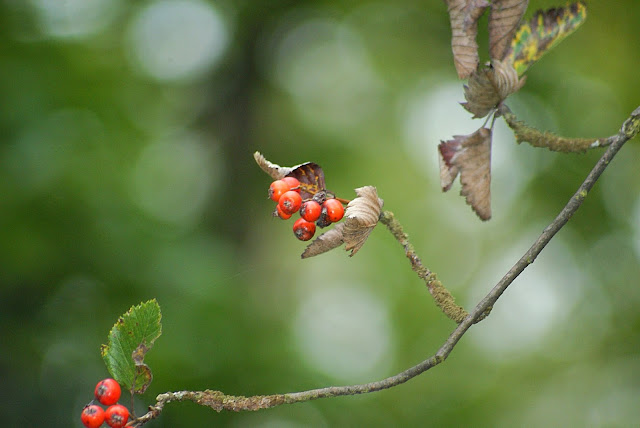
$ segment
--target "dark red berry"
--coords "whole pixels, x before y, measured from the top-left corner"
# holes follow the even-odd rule
[[[108,378],[101,381],[96,385],[94,393],[96,398],[101,404],[106,405],[111,405],[117,403],[121,395],[121,390],[120,386],[117,381],[111,378]]]
[[[84,407],[84,408],[81,414],[81,420],[84,426],[88,428],[96,428],[100,427],[103,423],[105,418],[105,412],[99,405],[92,404]]]
[[[323,213],[327,212],[325,215],[327,220],[333,223],[339,221],[343,218],[344,214],[344,208],[341,202],[336,199],[327,199],[322,205],[323,209]]]
[[[273,201],[278,202],[280,198],[283,194],[291,189],[291,187],[285,181],[281,180],[277,180],[272,182],[269,189],[269,196]]]
[[[290,190],[293,190],[299,193],[300,193],[300,184],[299,180],[294,177],[291,177],[287,176],[289,177],[284,177],[282,180],[290,186]]]
[[[321,205],[315,201],[311,200],[303,203],[300,209],[300,216],[306,220],[310,222],[314,222],[319,219],[322,209]]]
[[[303,218],[299,218],[293,225],[293,230],[296,238],[302,241],[308,241],[315,235],[316,227],[315,223],[307,221]]]
[[[322,228],[324,228],[331,225],[331,221],[328,220],[326,214],[326,210],[323,209],[320,217],[316,222],[315,224],[319,227]]]
[[[302,199],[299,193],[290,190],[286,192],[281,196],[279,200],[278,205],[284,213],[292,214],[298,211],[302,203]]]
[[[119,404],[116,404],[111,406],[106,410],[105,415],[105,422],[112,428],[121,428],[125,426],[128,420],[129,416],[129,412],[127,408]]]

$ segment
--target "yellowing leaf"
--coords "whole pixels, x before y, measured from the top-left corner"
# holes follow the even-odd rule
[[[529,3],[529,0],[492,0],[488,23],[489,35],[489,45],[490,55],[492,59],[502,60],[504,57]]]
[[[576,2],[565,7],[555,8],[544,11],[537,11],[530,21],[521,25],[516,32],[504,57],[505,61],[511,62],[520,76],[544,54],[575,31],[586,19],[587,13],[586,5],[582,2]]]
[[[474,114],[474,118],[484,117],[497,107],[511,94],[518,91],[525,84],[525,78],[519,79],[516,71],[509,63],[498,60],[493,60],[491,65],[482,69],[477,70],[471,76],[467,85],[464,86],[465,98],[467,102],[461,104],[466,110]]]
[[[443,142],[439,145],[441,180],[442,191],[448,191],[459,173],[462,186],[461,195],[466,197],[466,201],[473,209],[481,220],[487,220],[491,218],[490,189],[491,173],[490,169],[491,147],[491,129],[481,128],[472,134],[468,135],[456,136],[451,140]]]
[[[343,238],[345,243],[345,250],[351,250],[350,256],[353,256],[362,246],[375,226],[377,225],[383,204],[383,200],[378,197],[376,188],[372,186],[365,186],[355,190],[358,197],[352,200],[347,206],[344,218]]]
[[[125,314],[121,316],[111,330],[108,337],[108,343],[101,346],[101,353],[108,370],[112,376],[116,380],[127,389],[131,390],[135,393],[141,393],[145,391],[151,382],[152,378],[151,370],[144,362],[144,357],[161,333],[161,312],[158,302],[154,299],[130,308]]]
[[[477,28],[477,22],[489,5],[486,0],[446,0],[449,14],[452,32],[452,48],[456,70],[460,79],[466,79],[475,71],[479,63],[478,54],[478,46],[476,42]]]

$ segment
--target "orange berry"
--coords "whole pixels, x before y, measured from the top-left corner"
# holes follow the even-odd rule
[[[290,190],[282,194],[278,202],[278,205],[283,212],[288,214],[292,214],[298,211],[302,203],[302,199],[299,193],[295,191]]]
[[[105,422],[112,428],[121,428],[125,426],[127,422],[130,415],[128,410],[124,405],[116,404],[109,407],[105,412]]]
[[[322,208],[320,204],[315,201],[311,200],[303,203],[300,209],[300,216],[306,220],[310,222],[314,222],[319,219],[321,214]]]
[[[118,402],[121,395],[121,388],[117,381],[111,378],[107,378],[99,382],[96,386],[94,392],[95,397],[101,404],[106,405],[112,405]]]
[[[303,218],[299,218],[293,225],[293,230],[296,238],[302,241],[308,241],[315,235],[316,227],[315,223],[307,221]]]
[[[105,413],[103,409],[99,406],[95,404],[85,406],[81,414],[81,420],[84,426],[88,428],[99,428],[103,424],[105,417]]]
[[[322,205],[323,216],[324,215],[328,221],[333,222],[338,222],[343,218],[344,214],[344,208],[341,202],[336,199],[327,199]]]
[[[283,194],[291,189],[291,187],[285,181],[281,180],[277,180],[272,182],[269,189],[269,198],[276,202],[278,202],[280,198]]]
[[[290,190],[293,190],[299,193],[300,193],[300,184],[299,180],[294,177],[287,176],[282,179],[282,180],[290,186]]]
[[[291,218],[292,214],[285,213],[282,209],[280,205],[278,204],[276,207],[276,212],[278,217],[284,220]]]

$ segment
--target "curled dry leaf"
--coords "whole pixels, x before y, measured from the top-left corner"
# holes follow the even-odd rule
[[[471,76],[468,83],[464,88],[466,103],[461,103],[466,110],[474,114],[474,118],[480,118],[485,116],[502,103],[509,95],[518,91],[525,84],[525,78],[519,78],[517,72],[510,63],[506,61],[494,60],[489,66],[474,72]]]
[[[346,223],[338,223],[333,228],[319,236],[310,244],[307,247],[300,257],[304,259],[315,256],[329,251],[340,246],[344,243],[343,234],[343,229]]]
[[[490,55],[492,59],[502,60],[506,54],[514,35],[527,8],[529,0],[492,0],[488,23],[489,35],[489,45]]]
[[[296,167],[282,167],[267,160],[260,152],[256,151],[254,154],[254,158],[261,169],[265,172],[275,180],[281,179],[289,174]]]
[[[481,220],[487,220],[491,217],[490,194],[490,185],[491,175],[490,168],[491,146],[491,129],[481,128],[471,135],[456,136],[451,140],[443,142],[439,145],[441,180],[442,191],[448,191],[459,173],[462,186],[461,195],[466,197],[466,201],[473,209]]]
[[[452,32],[452,48],[456,70],[460,79],[466,79],[476,70],[479,62],[478,55],[478,46],[476,42],[477,28],[477,22],[489,5],[486,0],[446,0],[449,14]]]
[[[310,199],[318,192],[326,189],[324,174],[322,168],[315,163],[309,162],[290,167],[282,167],[267,160],[261,153],[256,151],[254,154],[254,158],[261,169],[269,175],[275,180],[281,179],[286,176],[291,176],[297,178],[300,182],[300,193],[303,199]]]
[[[383,204],[383,200],[378,197],[376,188],[372,186],[365,186],[355,190],[358,197],[352,200],[347,207],[344,218],[344,224],[343,237],[345,244],[345,250],[351,250],[351,257],[360,249],[379,220],[380,215]]]

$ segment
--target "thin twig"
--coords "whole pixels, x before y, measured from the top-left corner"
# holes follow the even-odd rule
[[[210,407],[217,411],[227,410],[234,411],[251,411],[322,398],[360,394],[383,390],[404,383],[446,360],[458,342],[472,325],[486,315],[507,288],[524,269],[532,263],[554,236],[568,221],[579,208],[597,180],[626,141],[636,136],[640,131],[640,108],[639,106],[625,122],[618,134],[607,139],[610,145],[584,181],[552,223],[546,228],[529,249],[514,265],[496,285],[459,324],[436,353],[420,363],[398,374],[379,381],[358,385],[323,388],[294,393],[247,397],[226,395],[218,390],[170,392],[158,395],[156,404],[150,407],[148,413],[131,422],[128,426],[141,426],[160,415],[165,404],[174,401],[191,401],[201,405]],[[383,213],[387,226],[394,224],[393,215]],[[406,249],[408,257],[411,253]],[[410,257],[413,266],[414,260]]]
[[[395,218],[394,214],[388,210],[381,213],[380,220],[389,230],[399,243],[403,246],[406,256],[410,261],[412,270],[424,281],[430,293],[434,299],[438,307],[442,310],[445,315],[458,324],[462,322],[468,315],[468,311],[456,304],[454,298],[447,288],[445,288],[437,278],[436,275],[423,265],[421,260],[415,251],[401,225]]]
[[[571,153],[583,153],[590,149],[608,146],[612,144],[614,136],[600,139],[592,138],[570,138],[559,136],[547,131],[543,132],[536,129],[517,119],[516,115],[512,113],[508,106],[502,104],[495,117],[499,115],[503,117],[508,126],[513,130],[518,143],[526,142],[534,147],[541,148],[546,148],[552,151]]]

